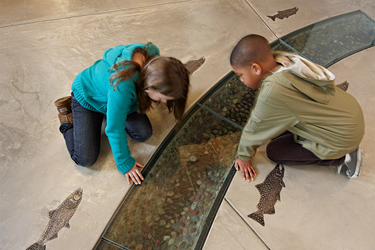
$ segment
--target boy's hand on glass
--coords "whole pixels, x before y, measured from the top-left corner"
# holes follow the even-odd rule
[[[127,179],[129,185],[130,183],[131,185],[130,178],[132,179],[132,180],[136,185],[141,184],[141,180],[144,180],[144,178],[141,173],[137,167],[143,168],[145,167],[141,164],[137,162],[135,162],[135,164],[132,169],[128,171],[125,175]]]
[[[253,167],[251,163],[251,161],[245,161],[239,158],[237,158],[234,165],[237,171],[240,169],[244,180],[250,181],[250,177],[253,181],[255,176],[256,176],[256,172]]]

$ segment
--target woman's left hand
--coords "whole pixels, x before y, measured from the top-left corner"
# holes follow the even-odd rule
[[[137,167],[143,168],[145,167],[141,164],[137,162],[135,162],[135,164],[132,169],[128,171],[125,175],[127,179],[129,185],[130,183],[131,185],[130,178],[131,178],[136,185],[137,185],[141,184],[141,180],[144,180],[144,178],[141,173]]]

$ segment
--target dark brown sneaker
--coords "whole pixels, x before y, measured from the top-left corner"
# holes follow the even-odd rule
[[[55,101],[54,103],[58,110],[59,114],[63,115],[67,115],[72,112],[71,109],[71,96],[67,96],[67,97],[60,98]]]
[[[60,124],[61,124],[66,121],[71,122],[69,123],[73,123],[73,118],[72,113],[66,114],[68,115],[63,115],[59,113],[58,115],[59,121],[60,119]]]

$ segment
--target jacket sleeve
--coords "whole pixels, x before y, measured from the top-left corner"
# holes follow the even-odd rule
[[[107,115],[107,125],[105,131],[108,137],[111,148],[119,171],[123,174],[127,173],[135,164],[135,159],[131,155],[128,144],[127,139],[127,134],[125,130],[126,124],[126,120],[127,116],[131,111],[133,105],[136,101],[135,90],[133,92],[131,88],[135,88],[133,81],[130,79],[119,84],[115,91],[111,88],[108,92]]]
[[[277,136],[284,132],[297,123],[298,123],[298,118],[289,107],[280,101],[274,98],[271,98],[268,92],[270,85],[261,90],[255,106],[247,123],[243,131],[240,141],[237,153],[239,158],[248,162],[255,155],[257,148],[268,140]]]

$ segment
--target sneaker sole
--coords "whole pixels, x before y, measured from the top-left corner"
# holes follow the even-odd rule
[[[355,172],[351,177],[348,169],[346,172],[347,176],[350,178],[357,178],[360,174],[362,166],[363,151],[360,147],[358,150],[357,157],[356,167],[359,163],[361,165],[357,168],[356,168]]]

